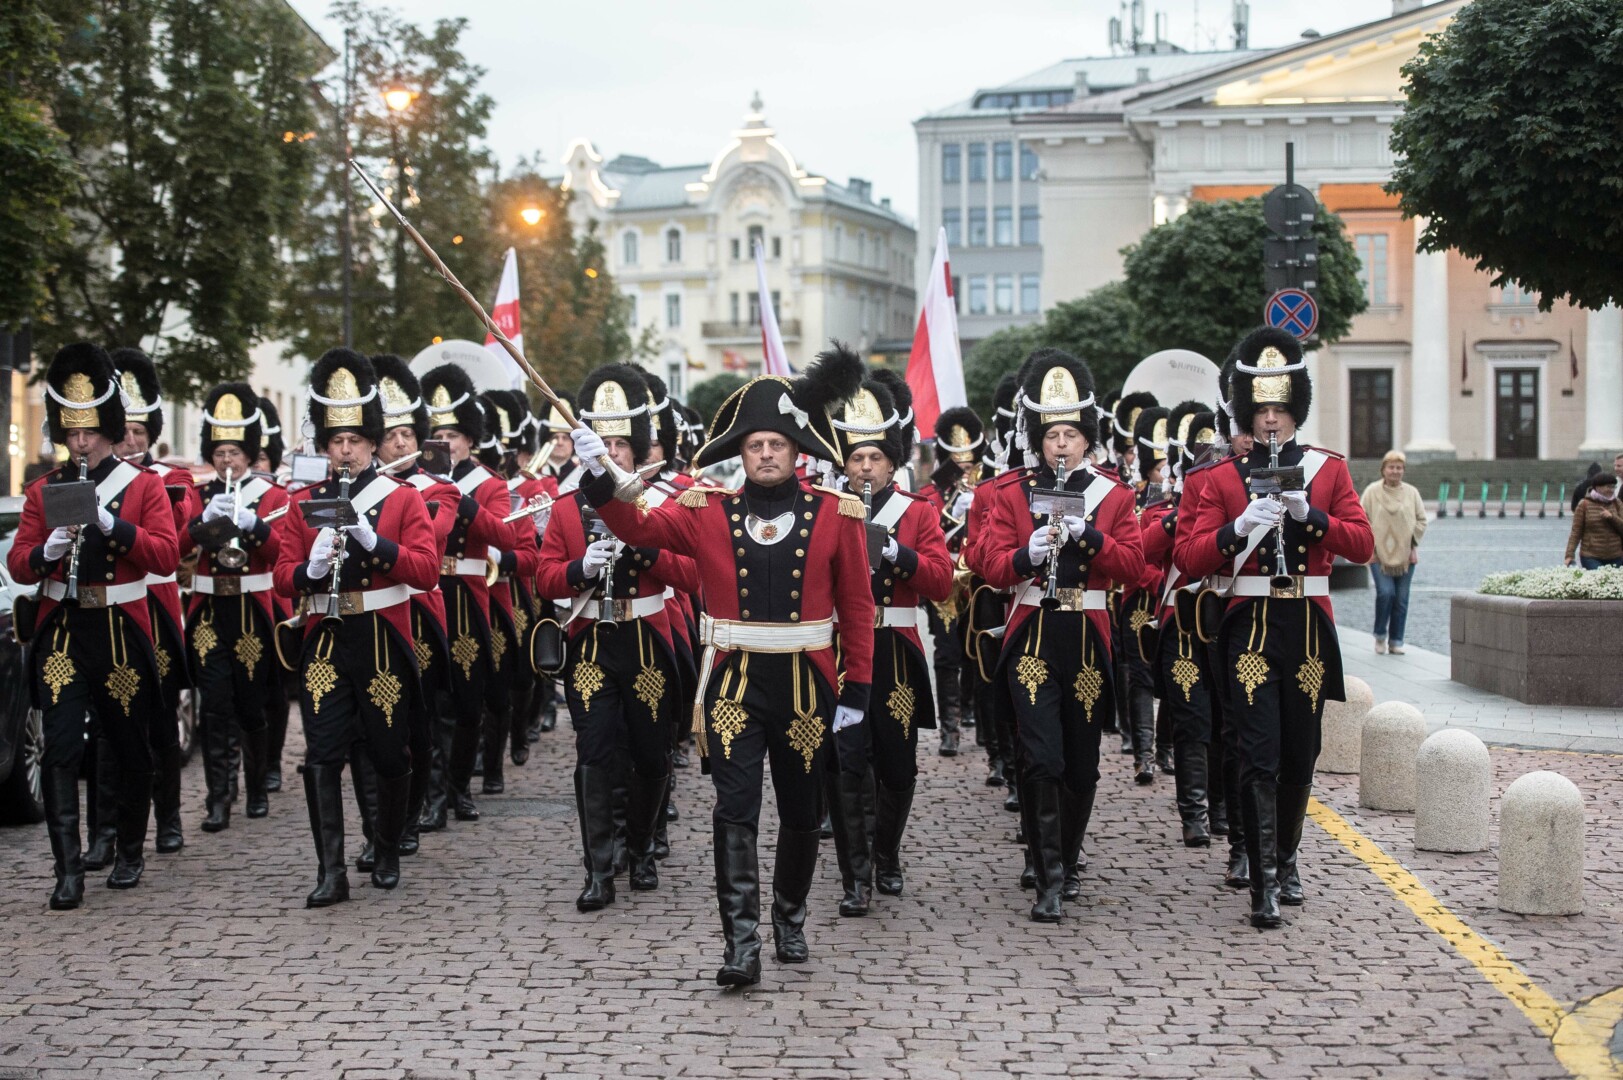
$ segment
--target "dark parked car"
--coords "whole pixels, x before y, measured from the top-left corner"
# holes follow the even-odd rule
[[[20,517],[23,500],[19,497],[0,498],[0,823],[13,824],[36,823],[44,819],[40,763],[43,744],[41,717],[37,710],[30,708],[22,646],[14,639],[12,613],[15,596],[33,590],[15,583],[4,567]]]

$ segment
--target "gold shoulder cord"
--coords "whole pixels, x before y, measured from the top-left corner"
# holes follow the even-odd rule
[[[1240,655],[1236,664],[1236,675],[1246,691],[1248,704],[1254,704],[1254,691],[1265,682],[1271,668],[1262,653],[1266,643],[1268,598],[1264,598],[1261,606],[1261,634],[1258,638],[1258,605],[1252,605],[1252,622],[1247,650]]]
[[[649,709],[656,721],[658,706],[663,699],[665,688],[665,677],[654,664],[656,647],[652,640],[653,632],[648,628],[644,619],[639,619],[635,622],[637,634],[640,670],[633,682],[634,693]]]
[[[131,715],[130,705],[141,686],[139,674],[128,662],[128,648],[123,626],[116,618],[116,605],[107,608],[109,621],[109,635],[113,665],[104,684],[110,695],[119,702],[127,718]]]
[[[734,681],[734,669],[726,664],[715,706],[711,710],[710,726],[721,741],[724,757],[729,760],[732,741],[743,732],[749,714],[740,702],[747,687],[747,671],[750,653],[738,652],[737,690],[729,697],[729,690]],[[705,727],[696,724],[696,733],[700,740],[702,754],[709,755]],[[696,713],[702,716],[703,703],[699,702]]]
[[[904,647],[898,634],[892,634],[893,652],[893,678],[896,686],[887,697],[887,705],[893,719],[901,725],[904,740],[909,739],[916,705],[916,696],[914,690],[906,683],[906,665],[903,656]]]
[[[375,674],[368,684],[368,693],[373,705],[385,714],[386,726],[392,728],[395,709],[402,697],[403,683],[392,673],[382,616],[374,614],[372,619],[374,632],[374,662]]]
[[[335,688],[338,682],[336,670],[331,661],[331,657],[336,641],[335,636],[330,629],[323,628],[319,632],[318,640],[306,670],[305,686],[311,697],[313,715],[318,715],[322,700],[326,694]]]
[[[258,663],[263,655],[263,643],[254,632],[252,620],[248,605],[255,602],[249,594],[242,594],[238,596],[239,608],[239,637],[234,648],[235,656],[246,672],[250,681],[254,678]]]
[[[809,663],[801,653],[792,655],[793,686],[792,691],[792,703],[795,719],[790,723],[787,734],[791,746],[803,756],[805,772],[810,773],[815,755],[822,742],[824,725],[817,713],[816,689],[815,680],[810,674]]]
[[[1304,598],[1303,603],[1307,605],[1305,614],[1307,623],[1306,642],[1306,658],[1297,673],[1297,680],[1300,690],[1310,698],[1310,707],[1317,711],[1325,670],[1324,665],[1319,656],[1319,635],[1314,614],[1312,600]]]
[[[1036,703],[1037,689],[1048,680],[1049,673],[1048,665],[1038,654],[1040,649],[1045,611],[1039,610],[1037,616],[1037,624],[1035,632],[1028,638],[1027,651],[1017,662],[1015,670],[1018,681],[1027,689],[1031,705]]]
[[[76,676],[76,669],[69,654],[70,634],[62,621],[53,629],[52,648],[42,667],[42,675],[51,692],[53,705],[58,703],[61,690],[67,687]]]

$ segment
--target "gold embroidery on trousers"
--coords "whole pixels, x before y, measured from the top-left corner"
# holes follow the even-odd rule
[[[787,734],[791,746],[803,756],[806,773],[811,772],[816,753],[821,746],[824,727],[822,719],[816,715],[816,698],[815,683],[808,675],[805,679],[807,701],[802,705],[802,680],[801,665],[807,662],[797,654],[793,660],[793,694],[792,703],[796,718],[789,725]]]
[[[53,631],[53,650],[45,660],[42,670],[43,679],[50,688],[53,706],[58,703],[61,690],[67,687],[76,676],[76,670],[68,651],[70,636],[68,631],[59,626]]]
[[[1248,705],[1254,705],[1254,691],[1266,681],[1271,669],[1262,652],[1265,646],[1267,629],[1266,625],[1268,600],[1264,599],[1261,605],[1261,636],[1258,640],[1258,605],[1252,605],[1252,627],[1246,651],[1239,656],[1236,663],[1236,675],[1246,692]]]
[[[384,714],[386,726],[392,728],[395,707],[401,702],[403,685],[389,668],[389,658],[380,618],[374,617],[374,658],[375,676],[369,681],[368,692],[372,704]]]
[[[1307,651],[1306,658],[1297,673],[1297,680],[1300,690],[1310,698],[1310,707],[1317,711],[1319,698],[1322,691],[1325,668],[1318,654],[1318,638],[1311,600],[1303,600],[1306,605],[1307,637]]]
[[[115,618],[116,609],[109,607],[109,639],[112,646],[113,666],[104,684],[110,695],[120,703],[126,717],[131,715],[131,703],[140,690],[141,682],[139,675],[128,663],[128,648],[124,638],[123,627]]]
[[[414,651],[420,672],[427,672],[433,657],[433,649],[426,637],[417,637],[414,642]]]
[[[338,679],[336,670],[330,659],[336,640],[330,631],[322,629],[311,659],[307,666],[305,684],[312,701],[312,714],[318,715],[323,697],[337,686]],[[322,652],[322,645],[326,645],[326,653]]]
[[[1191,701],[1192,688],[1200,679],[1200,668],[1192,659],[1193,653],[1191,635],[1180,631],[1177,636],[1178,657],[1171,666],[1170,672],[1173,680],[1183,692],[1186,703]]]
[[[1038,611],[1035,629],[1028,639],[1028,652],[1019,658],[1015,667],[1016,678],[1027,690],[1030,702],[1033,706],[1036,702],[1038,688],[1048,681],[1049,675],[1049,665],[1037,654],[1040,652],[1045,612]]]
[[[893,719],[900,724],[904,740],[910,739],[916,704],[916,696],[913,689],[906,683],[906,666],[901,652],[904,647],[893,634],[893,677],[895,685],[885,701]]]
[[[582,656],[576,665],[573,678],[574,688],[582,700],[583,708],[589,710],[592,697],[605,685],[605,676],[602,668],[595,662],[598,652],[597,632],[594,626],[590,633],[591,657]],[[582,653],[585,649],[583,644]]]
[[[749,714],[740,702],[747,684],[748,653],[742,653],[739,659],[736,698],[728,698],[729,689],[735,676],[732,668],[724,672],[716,703],[711,710],[711,726],[717,736],[721,740],[724,758],[730,760],[731,744],[744,730]]]
[[[491,629],[491,649],[493,670],[497,672],[501,670],[502,660],[507,648],[507,639],[502,629],[493,617]]]
[[[258,664],[264,653],[263,644],[254,632],[253,624],[248,605],[255,602],[248,595],[239,596],[239,637],[234,648],[234,654],[250,680],[254,678]]]
[[[456,599],[455,612],[455,624],[457,635],[451,646],[450,650],[453,661],[463,668],[465,679],[471,679],[471,670],[479,655],[478,639],[471,633],[471,616],[468,609],[470,604],[465,587],[459,587],[453,590]]]
[[[648,638],[650,633],[639,620],[637,626],[640,670],[633,682],[634,693],[649,709],[657,722],[658,707],[664,696],[665,680],[663,673],[654,666],[654,645]]]
[[[195,629],[193,635],[193,642],[197,653],[199,667],[205,666],[208,656],[216,649],[218,641],[217,633],[212,626],[212,616],[205,616],[205,621],[200,622]]]
[[[172,669],[172,659],[164,646],[160,644],[155,644],[154,651],[158,672],[161,679],[167,679]]]
[[[529,622],[529,615],[522,602],[515,604],[513,616],[517,638],[521,641],[525,640]]]
[[[1083,667],[1076,676],[1073,686],[1076,699],[1083,704],[1087,721],[1092,723],[1094,707],[1101,695],[1103,684],[1103,675],[1094,662],[1092,646],[1087,641],[1086,625],[1084,627]]]

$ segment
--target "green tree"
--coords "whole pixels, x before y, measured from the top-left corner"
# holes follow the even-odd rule
[[[55,83],[50,106],[77,168],[79,183],[65,205],[74,223],[71,235],[53,248],[47,281],[51,325],[35,337],[44,352],[73,337],[114,345],[148,343],[155,352],[167,396],[192,401],[210,384],[248,371],[248,349],[271,330],[285,267],[279,245],[304,208],[309,157],[293,133],[308,131],[312,111],[305,79],[316,69],[315,43],[302,23],[285,6],[248,0],[126,0],[120,4],[63,5],[62,73]]]
[[[693,386],[685,403],[699,414],[708,428],[717,410],[727,397],[748,381],[745,377],[735,373],[721,373]]]
[[[48,107],[58,69],[57,47],[60,39],[59,29],[36,0],[14,0],[0,12],[0,82],[0,176],[6,179],[0,186],[0,265],[7,269],[0,277],[0,327],[17,326],[41,316],[47,296],[46,277],[52,263],[52,251],[67,240],[69,220],[62,207],[72,196],[75,180],[74,165],[67,152],[66,138],[50,118]]]
[[[1057,304],[1046,313],[1042,326],[1042,344],[1063,349],[1089,362],[1099,392],[1119,386],[1138,362],[1152,350],[1146,348],[1138,331],[1138,312],[1123,282],[1113,282],[1099,287],[1080,299]]]
[[[1033,350],[1043,344],[1040,325],[1010,327],[995,332],[975,343],[964,358],[965,388],[969,406],[982,417],[992,416],[992,399],[997,383],[1005,373],[1015,371]]]
[[[324,83],[325,107],[319,137],[303,144],[316,172],[316,191],[292,241],[295,267],[281,328],[289,340],[288,356],[314,357],[343,341],[341,287],[343,263],[341,242],[347,184],[352,208],[352,340],[363,353],[392,352],[410,357],[438,336],[484,340],[484,327],[432,268],[345,162],[345,126],[354,158],[413,223],[462,282],[488,306],[501,270],[501,248],[487,227],[486,178],[494,171],[493,159],[481,143],[494,102],[478,88],[484,70],[470,63],[460,50],[466,19],[442,19],[426,31],[383,10],[368,8],[357,0],[340,0],[332,13],[349,34],[353,63],[348,85],[341,69]],[[393,89],[409,95],[402,109],[391,108],[383,95]],[[345,96],[350,102],[347,126],[343,120]]]
[[[1564,296],[1581,307],[1596,308],[1623,297],[1623,121],[1618,105],[1623,79],[1623,6],[1615,0],[1477,0],[1459,10],[1444,32],[1421,43],[1417,56],[1403,68],[1407,105],[1392,127],[1391,146],[1398,161],[1386,190],[1398,194],[1405,216],[1427,219],[1417,244],[1427,251],[1459,250],[1502,285],[1514,282],[1539,293],[1544,311]]]
[[[1124,249],[1125,296],[1133,308],[1132,329],[1146,353],[1172,348],[1189,349],[1220,362],[1236,341],[1260,324],[1266,296],[1262,252],[1268,233],[1260,198],[1193,203],[1185,215],[1151,230],[1135,245]],[[1338,216],[1320,208],[1313,230],[1318,243],[1319,340],[1328,345],[1349,332],[1352,318],[1368,306],[1358,279],[1358,260]]]

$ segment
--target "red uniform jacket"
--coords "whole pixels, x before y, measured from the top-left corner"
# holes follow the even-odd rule
[[[167,496],[170,487],[179,488],[182,496],[171,504],[178,539],[188,520],[201,513],[202,508],[190,471],[183,469],[177,469],[155,461],[147,454],[142,464],[151,469],[165,484]],[[152,575],[153,578],[169,577],[168,581],[148,580],[149,590],[152,600],[160,606],[172,624],[172,629],[178,641],[182,640],[183,622],[180,589],[174,575],[186,552],[181,549],[175,567],[166,574]]]
[[[512,528],[501,520],[509,513],[510,500],[504,482],[483,466],[468,459],[459,463],[453,471],[453,478],[470,477],[476,469],[482,477],[470,496],[464,496],[461,488],[453,484],[447,485],[456,496],[447,506],[445,502],[432,522],[441,556],[485,561],[491,547],[509,551],[514,545]],[[488,625],[491,591],[486,582],[485,572],[482,568],[477,574],[456,575],[469,589]],[[536,550],[531,527],[531,551]],[[509,598],[507,611],[511,614]]]
[[[232,570],[219,565],[216,551],[200,550],[196,572],[208,576],[244,576],[258,574],[274,574],[278,556],[280,536],[275,523],[267,523],[264,517],[288,503],[288,492],[277,484],[249,474],[245,482],[255,484],[261,482],[269,484],[254,503],[244,502],[245,508],[252,509],[259,519],[252,533],[241,538],[238,543],[248,552],[248,562],[239,570]],[[182,558],[197,549],[191,530],[201,525],[202,508],[215,496],[224,492],[224,481],[216,478],[196,487],[197,513],[189,518],[179,537]],[[278,620],[278,614],[273,607],[275,589],[252,594],[273,626]],[[204,593],[193,591],[186,611],[192,617],[207,597]]]
[[[348,541],[341,581],[344,591],[383,589],[400,583],[427,592],[439,585],[439,568],[434,535],[423,499],[410,484],[385,476],[382,481],[394,487],[365,517],[379,536],[375,548],[368,552],[352,539]],[[312,582],[307,573],[307,563],[319,531],[306,525],[301,506],[311,498],[337,498],[338,482],[330,477],[326,482],[302,489],[291,496],[291,510],[277,523],[279,554],[274,573],[277,591],[288,595],[311,596],[318,610],[330,586],[330,575]],[[377,612],[395,628],[404,642],[414,641],[407,602]],[[354,479],[350,494],[357,497],[378,474],[371,467]],[[304,625],[307,635],[321,626],[319,617],[310,617]]]
[[[874,604],[870,588],[863,520],[841,512],[839,494],[801,482],[794,506],[803,523],[798,531],[808,533],[781,542],[795,544],[796,567],[792,579],[804,583],[783,600],[802,621],[813,622],[840,616],[844,678],[839,704],[866,711],[872,672]],[[692,557],[697,565],[701,601],[710,617],[749,621],[751,604],[760,612],[767,602],[765,597],[751,598],[746,566],[740,566],[733,540],[747,510],[740,494],[729,490],[697,488],[646,513],[606,496],[609,486],[599,476],[587,495],[606,499],[599,511],[615,534],[630,543],[656,547]],[[831,687],[840,686],[832,648],[809,651],[807,656]],[[717,652],[718,664],[726,654]]]
[[[1307,519],[1299,524],[1287,516],[1287,563],[1290,573],[1311,576],[1328,575],[1337,554],[1357,564],[1368,563],[1373,551],[1373,534],[1343,459],[1332,452],[1321,451],[1329,456],[1307,487],[1310,507]],[[1230,573],[1233,560],[1243,551],[1249,539],[1238,537],[1233,525],[1252,498],[1245,479],[1251,465],[1265,466],[1268,458],[1254,451],[1248,455],[1230,458],[1207,470],[1189,540],[1181,552],[1181,568],[1192,577]],[[1281,464],[1292,465],[1301,461],[1302,451],[1293,440],[1281,450]],[[1242,574],[1262,574],[1258,553],[1253,550],[1240,570]],[[1329,596],[1311,598],[1333,623],[1334,615]],[[1232,597],[1230,607],[1242,602],[1243,598]]]
[[[96,525],[86,526],[80,554],[79,577],[81,585],[123,585],[143,582],[148,575],[172,573],[180,561],[172,507],[161,480],[155,472],[110,456],[88,474],[90,481],[101,483],[123,464],[136,471],[129,483],[103,506],[115,519],[111,532],[104,536]],[[77,467],[67,464],[37,479],[27,487],[22,515],[7,560],[8,571],[19,584],[32,585],[46,579],[66,582],[70,556],[47,562],[42,548],[51,531],[45,526],[42,489],[56,477],[69,482],[78,478]],[[154,634],[145,592],[119,606],[151,641]],[[42,595],[35,632],[44,627],[59,602]]]
[[[989,521],[979,543],[982,575],[993,588],[1009,588],[1030,577],[1034,589],[1043,568],[1031,568],[1026,546],[1033,531],[1046,525],[1048,519],[1031,514],[1028,494],[1041,485],[1037,476],[1024,474],[1012,481],[1002,479],[994,487]],[[1090,474],[1089,484],[1109,484],[1109,490],[1090,516],[1091,529],[1078,541],[1087,559],[1086,589],[1108,590],[1114,582],[1137,583],[1145,570],[1142,543],[1131,490],[1104,475]],[[1016,603],[1010,614],[1005,642],[1013,640],[1024,622],[1039,608]],[[1109,611],[1095,610],[1085,613],[1107,648],[1110,638]]]
[[[916,608],[921,600],[938,601],[946,599],[952,588],[953,565],[939,521],[939,512],[926,496],[904,491],[892,484],[885,501],[875,498],[875,516],[882,512],[890,499],[904,499],[908,504],[897,523],[887,530],[900,546],[895,564],[885,562],[872,575],[872,592],[876,605],[903,609]],[[908,640],[922,654],[922,641],[915,625],[891,628]]]

